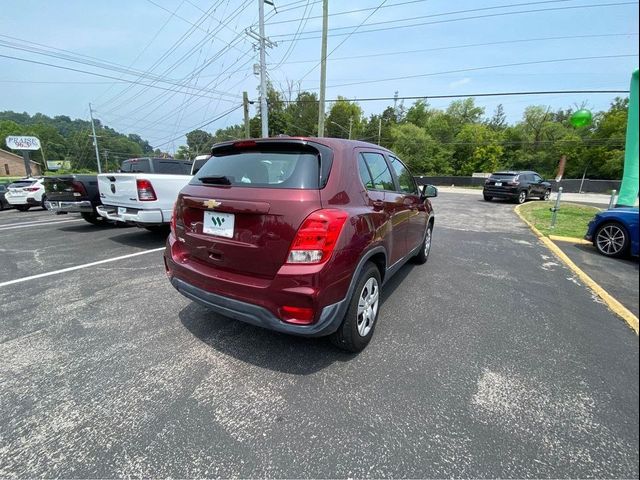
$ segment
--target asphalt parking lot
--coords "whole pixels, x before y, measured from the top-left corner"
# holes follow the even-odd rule
[[[216,316],[175,292],[165,277],[161,257],[162,237],[136,228],[98,228],[72,216],[54,216],[44,211],[0,211],[0,477],[341,477],[638,477],[638,337],[550,254],[513,212],[513,204],[484,202],[475,196],[444,193],[434,200],[437,215],[431,257],[425,266],[406,265],[386,287],[376,333],[370,346],[358,356],[338,352],[326,341],[285,336]],[[43,274],[88,264],[85,268],[47,276]],[[94,263],[134,254],[114,261]]]

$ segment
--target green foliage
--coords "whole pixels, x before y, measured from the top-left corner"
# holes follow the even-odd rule
[[[78,119],[73,120],[67,116],[57,116],[52,118],[37,112],[34,116],[25,113],[20,113],[9,111],[0,112],[0,148],[10,151],[3,141],[7,135],[32,135],[39,138],[43,149],[32,152],[31,158],[37,162],[62,160],[69,161],[74,172],[85,171],[95,171],[97,167],[95,152],[90,136],[91,130],[90,122]],[[102,124],[96,119],[96,133],[99,137],[98,141],[101,155],[101,163],[106,170],[116,170],[123,159],[153,154],[153,149],[149,143],[136,134],[124,135]]]

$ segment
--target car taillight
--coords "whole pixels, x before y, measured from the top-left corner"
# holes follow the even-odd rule
[[[314,313],[313,309],[304,307],[287,306],[283,306],[279,308],[280,312],[280,316],[283,321],[294,324],[307,325],[312,323],[314,318]]]
[[[72,181],[71,185],[72,185],[73,190],[74,194],[76,193],[81,194],[78,196],[83,196],[88,194],[84,186],[81,182],[77,181]]]
[[[287,263],[292,264],[318,264],[327,261],[330,257],[335,247],[343,226],[347,218],[347,213],[343,211],[334,209],[323,209],[312,213],[306,218],[297,232],[288,255]]]
[[[520,184],[520,182],[518,181],[510,181],[505,183],[507,184],[505,185],[512,186],[516,186]]]
[[[175,203],[174,206],[171,218],[170,224],[170,228],[171,232],[175,238],[177,235],[176,231],[177,232],[176,228],[177,224],[177,220],[179,204],[180,199],[178,198]]]
[[[156,194],[150,181],[145,179],[137,179],[136,181],[137,187],[138,197],[140,201],[153,201],[157,200]]]
[[[39,190],[39,187],[24,187],[23,190],[26,191],[31,192],[35,192]]]

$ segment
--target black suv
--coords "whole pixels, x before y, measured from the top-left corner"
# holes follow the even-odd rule
[[[499,198],[515,200],[517,203],[522,204],[529,198],[536,197],[542,200],[548,200],[551,193],[551,184],[543,179],[540,175],[532,171],[522,171],[520,172],[508,171],[493,173],[485,182],[483,190],[484,201],[490,201],[494,198]]]

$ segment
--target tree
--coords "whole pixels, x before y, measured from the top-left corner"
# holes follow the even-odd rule
[[[456,137],[456,143],[454,156],[455,162],[456,174],[468,176],[478,172],[491,172],[499,169],[504,151],[502,144],[501,134],[494,131],[486,125],[482,124],[465,124]]]
[[[498,104],[492,116],[487,123],[490,128],[494,130],[499,131],[503,130],[506,126],[506,115],[502,104]]]
[[[349,128],[351,123],[352,138],[358,138],[362,130],[362,109],[357,103],[349,101],[343,97],[338,97],[337,101],[333,103],[325,122],[326,136],[337,138],[348,138],[349,134]]]
[[[203,153],[209,152],[214,142],[213,136],[209,133],[199,129],[189,132],[186,136],[189,156],[192,158]]]
[[[450,154],[422,128],[417,126],[412,123],[407,122],[402,124],[392,127],[393,149],[406,163],[414,175],[445,175],[454,173],[449,163]]]

